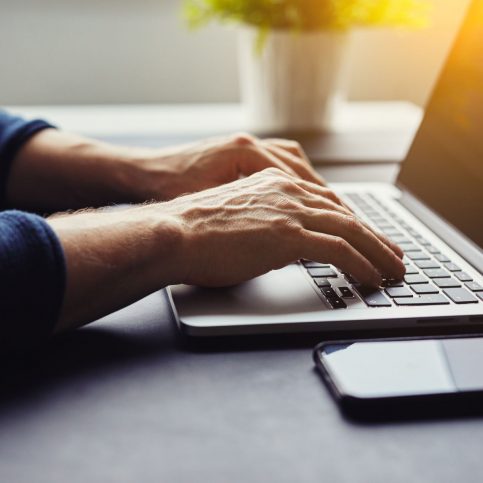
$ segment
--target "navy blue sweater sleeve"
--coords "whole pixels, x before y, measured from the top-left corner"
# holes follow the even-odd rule
[[[59,315],[65,287],[65,265],[63,253],[59,240],[46,221],[37,215],[12,210],[0,212],[0,315],[1,319],[0,332],[0,352],[16,352],[17,345],[36,345],[50,334]]]
[[[5,190],[9,172],[15,156],[24,143],[33,135],[42,130],[54,126],[42,120],[26,121],[19,117],[10,115],[0,110],[0,205],[5,207]]]
[[[40,216],[19,211],[0,211],[0,354],[23,351],[25,347],[36,345],[50,334],[58,317],[64,294],[66,277],[64,255],[60,242],[48,223]],[[33,134],[52,125],[42,121],[28,121],[0,112],[0,203],[5,204],[5,188],[10,167],[19,149]]]

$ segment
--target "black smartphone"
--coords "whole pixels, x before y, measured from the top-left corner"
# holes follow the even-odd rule
[[[435,418],[453,416],[463,417],[483,414],[483,336],[444,337],[365,340],[345,340],[319,343],[314,350],[314,361],[323,379],[342,410],[349,417],[364,420],[385,420],[415,418]]]

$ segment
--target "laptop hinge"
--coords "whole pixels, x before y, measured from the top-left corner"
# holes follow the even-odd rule
[[[458,230],[438,215],[400,185],[399,187],[402,194],[398,201],[416,217],[422,222],[462,257],[478,270],[481,274],[483,271],[483,253],[481,249]]]

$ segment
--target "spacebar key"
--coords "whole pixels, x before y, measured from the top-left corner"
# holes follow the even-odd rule
[[[419,297],[407,298],[395,298],[393,299],[396,304],[400,306],[412,306],[435,305],[445,305],[450,303],[447,298],[440,294],[432,294],[430,295],[424,295]]]
[[[391,307],[392,305],[384,295],[378,290],[370,287],[362,286],[356,286],[356,290],[368,306],[373,307]]]

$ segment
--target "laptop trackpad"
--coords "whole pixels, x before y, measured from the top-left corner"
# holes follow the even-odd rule
[[[241,315],[246,316],[281,315],[285,316],[296,313],[319,312],[327,308],[316,293],[310,282],[297,264],[293,264],[278,270],[273,271],[237,286],[219,289],[212,289],[181,285],[171,287],[171,291],[180,319],[192,316]]]

